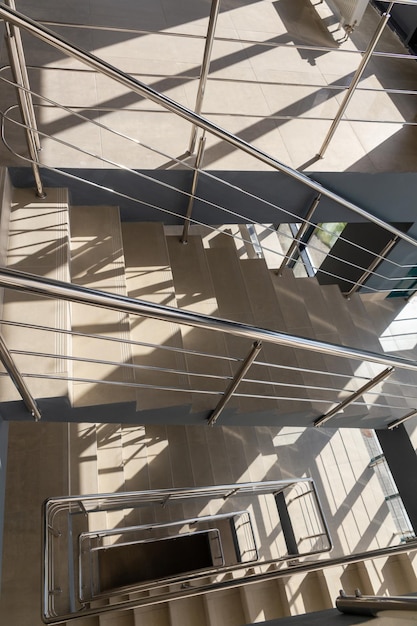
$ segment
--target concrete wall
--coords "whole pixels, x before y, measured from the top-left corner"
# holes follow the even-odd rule
[[[184,192],[190,192],[192,176],[191,170],[136,170],[146,176],[141,184],[138,177],[124,171],[100,169],[63,169],[61,174],[45,171],[43,176],[46,187],[69,187],[71,200],[74,205],[88,205],[111,204],[120,206],[122,221],[162,221],[167,224],[182,224],[188,202],[188,196]],[[279,172],[235,171],[212,171],[209,173],[226,181],[228,186],[201,174],[199,181],[194,208],[193,217],[207,224],[240,223],[236,215],[222,211],[209,203],[225,206],[230,210],[244,216],[240,222],[280,223],[296,221],[298,216],[304,216],[317,193],[305,185]],[[334,192],[355,203],[365,210],[387,221],[395,218],[395,222],[415,222],[415,199],[417,195],[417,172],[381,173],[376,174],[352,172],[311,173],[310,177]],[[323,196],[313,220],[319,222],[364,222],[363,218]],[[17,187],[33,187],[33,178],[30,168],[9,168],[13,184]],[[102,189],[72,180],[65,176],[66,172],[91,181],[106,188]],[[144,203],[149,203],[180,215],[176,217],[150,207]],[[109,188],[140,200],[136,202],[108,191]],[[176,187],[180,191],[174,191],[159,183]],[[296,217],[292,217],[277,207],[283,207]],[[257,200],[252,195],[264,198],[268,203]],[[251,195],[241,193],[238,189],[243,189]]]
[[[5,500],[6,478],[7,457],[8,443],[8,423],[3,421],[0,417],[0,563],[2,562],[3,544],[4,515],[5,509]],[[0,587],[1,585],[1,566],[0,568]]]

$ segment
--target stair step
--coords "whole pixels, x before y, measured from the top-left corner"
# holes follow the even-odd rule
[[[122,453],[125,481],[125,487],[127,491],[142,491],[150,488],[149,475],[149,469],[147,453],[147,437],[145,427],[140,425],[130,425],[124,424],[121,431],[122,441]]]
[[[99,616],[99,620],[100,626],[133,626],[137,623],[133,611],[127,610],[129,611],[123,611],[104,613]]]
[[[227,247],[215,247],[205,251],[214,287],[220,317],[249,324],[256,324],[251,307],[251,301],[241,271],[235,248]],[[275,400],[248,397],[244,398],[234,397],[228,405],[229,409],[235,408],[242,412],[269,410],[277,404]],[[229,356],[235,358],[245,359],[251,350],[252,342],[248,339],[227,335],[225,339]],[[239,386],[238,393],[243,393],[251,395],[271,396],[271,386],[260,383],[243,383]],[[252,366],[245,378],[262,381],[270,379],[268,368]]]
[[[113,493],[125,491],[125,484],[124,469],[121,428],[119,424],[96,424],[97,442],[97,459],[98,487],[99,493]],[[116,528],[119,526],[125,526],[124,511],[110,511],[106,512],[106,528]]]
[[[177,307],[172,275],[163,227],[161,223],[123,223],[122,229],[126,271],[126,283],[129,296],[165,306]],[[182,344],[180,325],[149,318],[131,316],[131,336],[134,340],[154,343],[166,347],[181,349]],[[154,368],[165,368],[175,370],[186,371],[185,356],[179,352],[141,346],[134,346],[134,362],[139,365]],[[191,400],[189,393],[152,389],[140,389],[137,393],[137,407],[139,411],[144,409],[155,408],[155,400],[158,407],[180,406],[189,404]],[[185,389],[189,388],[188,376],[175,373],[162,372],[144,368],[135,371],[136,381],[141,384]]]
[[[280,582],[271,580],[260,583],[252,584],[241,588],[241,596],[248,622],[253,623],[262,622],[290,615],[287,598],[281,596],[284,590],[282,586],[276,583]]]
[[[333,595],[338,593],[339,589],[343,589],[348,595],[354,595],[356,589],[359,589],[363,595],[375,595],[376,593],[369,574],[369,570],[365,562],[360,563],[352,563],[343,568],[336,568],[337,572],[333,573],[333,567],[329,573],[333,575],[336,580],[332,585],[333,591]],[[325,571],[326,578],[329,580],[328,574]],[[336,574],[341,574],[338,578]],[[338,583],[339,588],[336,587]]]
[[[70,209],[71,229],[71,269],[72,281],[77,284],[126,296],[125,272],[120,225],[119,211],[117,207],[107,206],[77,206]],[[72,303],[72,326],[75,331],[87,332],[117,338],[120,342],[92,339],[73,336],[73,351],[74,355],[92,359],[101,359],[116,363],[131,363],[131,355],[130,346],[122,342],[130,338],[129,318],[125,314],[101,308]],[[73,405],[84,406],[133,401],[135,397],[134,389],[122,386],[99,384],[95,382],[75,382],[73,386]],[[74,362],[74,376],[88,379],[127,382],[132,384],[133,378],[131,370],[118,365],[103,365],[81,362]]]
[[[371,580],[376,575],[378,578],[378,583],[373,581],[376,595],[403,595],[412,594],[417,592],[417,582],[416,573],[407,554],[401,554],[397,555],[393,555],[385,559],[377,559],[371,562],[367,562],[367,567],[370,572]]]
[[[197,236],[190,236],[187,245],[181,244],[178,237],[169,236],[167,241],[177,301],[180,308],[189,311],[218,316],[219,312],[207,262],[201,238]],[[190,354],[186,355],[188,371],[219,376],[231,376],[232,370],[230,363],[225,358],[227,354],[226,344],[224,335],[220,333],[202,329],[182,327],[182,337],[184,348],[221,357],[220,359],[211,358]],[[193,394],[193,411],[210,413],[216,405],[222,393],[228,384],[226,380],[219,380],[207,377],[191,378],[192,386],[196,389],[219,392],[219,395],[203,394]]]
[[[10,218],[7,263],[10,268],[28,272],[41,276],[65,281],[69,281],[69,247],[68,194],[66,189],[46,189],[47,197],[43,199],[37,198],[31,189],[14,190]],[[69,305],[65,302],[13,290],[5,289],[3,301],[3,319],[7,321],[29,323],[54,328],[69,329]],[[35,398],[68,396],[68,383],[66,379],[70,371],[69,361],[46,356],[14,355],[13,359],[21,372],[36,374],[49,374],[55,376],[62,376],[64,380],[55,380],[30,378],[26,383]],[[68,337],[63,334],[2,325],[2,334],[9,350],[30,351],[60,356],[68,354]],[[0,387],[1,391],[0,400],[20,400],[20,396],[10,379],[2,377]]]
[[[214,594],[208,594],[204,596],[207,616],[210,626],[221,624],[225,626],[241,626],[248,623],[247,617],[242,603],[239,589],[230,589],[232,590],[220,591]]]
[[[167,603],[163,603],[152,606],[148,606],[136,608],[133,610],[135,626],[171,626],[170,619],[170,611]]]
[[[250,304],[256,325],[281,332],[288,332],[284,313],[281,309],[281,303],[277,295],[276,285],[282,279],[288,287],[291,281],[297,282],[290,274],[284,278],[279,277],[268,269],[263,259],[242,260],[240,266],[248,293],[253,294],[250,300]],[[280,364],[284,368],[269,368],[269,376],[270,380],[282,383],[272,388],[274,394],[282,398],[286,397],[293,398],[289,401],[279,400],[279,409],[280,413],[288,412],[288,414],[299,412],[304,413],[311,409],[311,404],[304,402],[297,402],[296,398],[309,398],[309,394],[304,390],[305,378],[302,373],[285,367],[298,367],[297,351],[290,347],[270,344],[266,342],[263,347],[259,359],[266,362]],[[286,387],[285,382],[294,385],[299,385],[299,387]],[[275,408],[275,404],[271,404],[271,408]]]
[[[71,494],[84,494],[99,493],[97,462],[97,440],[96,425],[89,423],[72,423],[68,425],[69,433],[69,438],[71,477]]]
[[[204,597],[200,595],[173,601],[168,604],[169,608],[170,626],[206,626],[206,610]]]
[[[286,580],[285,585],[286,592],[290,608],[291,615],[297,615],[334,608],[334,599],[330,597],[329,591],[322,571],[303,574],[297,574]]]

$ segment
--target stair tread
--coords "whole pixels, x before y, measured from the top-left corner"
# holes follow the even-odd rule
[[[71,231],[71,269],[72,281],[77,284],[126,296],[125,272],[118,207],[106,206],[77,206],[70,209]],[[122,366],[131,363],[131,347],[122,341],[130,338],[129,318],[124,314],[102,308],[72,303],[72,330],[107,336],[121,340],[120,342],[73,336],[73,354],[85,358],[107,360],[121,365],[104,365],[78,361],[74,363],[74,377],[132,383],[133,377],[130,369]],[[73,384],[73,402],[75,406],[83,406],[132,401],[135,396],[133,388],[116,385],[79,382]]]
[[[185,310],[218,316],[219,312],[204,250],[201,237],[197,236],[190,236],[187,245],[181,244],[178,237],[169,236],[167,242],[177,301],[180,308]],[[231,364],[224,358],[228,356],[224,334],[202,329],[181,327],[184,348],[222,357],[220,360],[191,354],[186,354],[186,361],[189,371],[224,376],[230,376],[232,372]],[[216,406],[219,396],[199,394],[193,394],[193,411],[210,411]],[[194,388],[210,391],[222,392],[226,385],[225,381],[202,377],[193,382]]]
[[[172,274],[163,227],[161,223],[123,223],[122,228],[123,241],[126,269],[126,283],[129,296],[165,306],[177,307]],[[135,371],[135,381],[141,384],[185,389],[189,388],[188,376],[174,372],[186,370],[185,356],[180,352],[135,345],[132,349],[135,364],[147,367]],[[182,349],[181,331],[178,324],[143,317],[131,316],[131,338],[137,341],[146,341],[170,348]],[[156,397],[158,401],[158,406],[165,407],[187,405],[190,401],[189,393],[148,389],[137,389],[137,408],[140,410],[154,407]],[[174,373],[149,370],[149,367],[171,369]]]
[[[207,249],[206,255],[214,287],[220,316],[224,318],[252,325],[257,323],[253,312],[249,295],[235,248],[228,247]],[[259,380],[259,383],[243,383],[239,386],[238,393],[263,396],[274,396],[270,385],[263,384],[263,381],[271,381],[268,369],[264,367],[253,365],[245,377],[252,380]],[[237,407],[241,411],[251,411],[272,410],[276,405],[275,399],[247,398],[232,398],[228,406],[232,408]],[[245,359],[252,347],[250,339],[227,335],[225,340],[228,351],[230,357],[235,358]]]
[[[63,281],[69,281],[69,249],[68,194],[67,189],[47,189],[47,197],[43,199],[37,198],[32,190],[14,190],[10,216],[7,261],[8,267]],[[14,322],[30,323],[53,328],[69,329],[69,307],[67,303],[14,290],[5,289],[3,301],[3,320]],[[23,355],[14,355],[14,359],[19,370],[27,373],[56,375],[64,380],[38,379],[32,378],[26,383],[35,398],[68,396],[68,383],[65,379],[71,370],[70,363],[61,359]],[[57,355],[66,355],[68,351],[68,337],[64,334],[4,325],[1,330],[8,349],[28,351]],[[10,379],[2,377],[0,385],[1,391],[1,400],[20,400],[20,396]]]

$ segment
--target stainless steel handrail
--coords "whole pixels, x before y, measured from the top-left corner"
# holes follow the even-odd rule
[[[261,571],[246,571],[244,578],[224,579],[220,582],[195,586],[182,585],[180,590],[172,589],[168,592],[161,588],[162,594],[143,597],[133,600],[125,600],[118,605],[111,604],[101,607],[85,608],[80,612],[58,616],[53,614],[48,592],[49,576],[49,566],[52,554],[50,535],[55,535],[55,519],[65,507],[78,506],[80,512],[90,512],[106,510],[121,510],[127,506],[122,496],[131,496],[128,509],[139,504],[141,496],[149,503],[161,503],[200,495],[198,488],[141,492],[133,492],[126,494],[94,494],[86,496],[70,496],[49,499],[44,506],[43,543],[44,565],[43,578],[44,582],[43,597],[43,618],[46,623],[53,623],[82,616],[86,617],[109,611],[130,609],[213,592],[286,577],[290,575],[310,572],[348,564],[392,556],[417,550],[417,540],[406,544],[368,551],[330,559],[320,559],[299,564],[294,563],[289,567],[264,571],[263,566],[268,567],[269,562],[258,564]],[[281,491],[296,481],[294,479],[287,481],[256,483],[265,487],[260,490],[253,491],[253,483],[244,483],[236,485],[224,485],[201,488],[201,497],[213,498],[236,494],[238,487],[242,493],[264,493]],[[204,579],[205,575],[196,573],[190,579]],[[301,482],[310,482],[315,483],[310,479],[302,479]],[[149,587],[162,587],[160,582]],[[238,569],[235,565],[228,570]]]
[[[413,618],[411,623],[415,623],[415,618],[417,610],[417,597],[413,596],[375,596],[363,595],[359,592],[354,596],[350,596],[343,593],[336,599],[336,608],[341,612],[345,614],[361,615],[366,616],[377,616],[389,610],[392,620],[394,617],[393,612],[400,612],[399,617],[401,617],[401,613],[406,611],[412,613]]]
[[[293,478],[285,480],[250,483],[225,484],[214,486],[152,490],[141,492],[135,492],[54,497],[48,499],[43,506],[43,599],[42,608],[43,618],[46,623],[54,623],[83,616],[97,615],[108,610],[108,606],[91,608],[84,607],[81,612],[77,611],[58,615],[54,609],[54,599],[49,590],[54,581],[53,576],[54,538],[58,537],[54,524],[59,515],[76,508],[85,515],[99,511],[120,510],[153,504],[165,505],[172,501],[207,498],[212,499],[219,498],[226,499],[243,495],[274,495],[297,484],[307,484],[310,488],[306,494],[313,492],[323,533],[327,540],[327,545],[299,555],[300,557],[315,556],[331,550],[333,546],[329,530],[313,478],[308,477],[299,479]],[[247,563],[239,563],[234,565],[213,568],[170,577],[169,583],[186,583],[202,580],[211,574],[235,572],[243,575],[242,581],[248,581]],[[154,590],[166,586],[167,580],[144,583],[125,589],[125,591],[137,591],[145,587]],[[254,564],[262,568],[275,564],[282,564],[291,559],[293,555],[284,555],[277,558],[273,558]],[[121,610],[135,606],[123,601],[111,604],[112,610]],[[159,595],[152,595],[152,604],[159,602]],[[185,584],[181,584],[181,589],[193,588]],[[286,569],[287,576],[290,569]]]
[[[140,315],[171,322],[183,324],[256,340],[263,341],[279,345],[284,345],[362,361],[367,361],[417,372],[417,363],[404,358],[388,356],[368,351],[266,329],[225,319],[178,309],[174,307],[153,303],[116,294],[97,290],[23,272],[9,268],[1,267],[0,272],[0,285],[12,289],[19,290],[37,295],[61,299],[82,304],[88,304],[129,314]]]
[[[202,116],[195,113],[186,107],[158,92],[142,82],[123,72],[105,61],[73,44],[26,16],[0,3],[0,17],[25,30],[37,38],[67,54],[119,83],[136,93],[150,100],[232,145],[240,149],[273,168],[293,178],[299,182],[351,210],[362,217],[382,227],[412,245],[417,247],[417,240],[360,207],[354,203],[333,192],[314,180],[281,162],[258,148],[234,135]],[[417,0],[407,0],[406,4],[417,4]]]

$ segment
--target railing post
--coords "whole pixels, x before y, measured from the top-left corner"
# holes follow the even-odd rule
[[[364,272],[361,276],[348,292],[344,292],[343,294],[347,299],[351,297],[367,279],[372,273],[375,269],[382,261],[398,240],[398,237],[394,237],[394,238],[390,240],[379,254],[374,259],[368,268]]]
[[[199,114],[201,113],[204,96],[209,70],[215,31],[219,10],[220,0],[212,0],[210,15],[202,64],[198,91],[196,99],[195,109],[195,113]],[[189,147],[190,154],[194,153],[197,135],[197,126],[193,124]]]
[[[413,409],[404,416],[392,422],[387,425],[387,429],[392,430],[411,418],[417,414],[417,409]]]
[[[204,155],[205,144],[206,140],[204,133],[200,140],[194,168],[193,177],[190,196],[187,208],[183,231],[180,241],[184,244],[188,243],[188,235],[190,224],[190,219],[192,214],[199,175],[199,171],[201,167]]]
[[[213,426],[216,422],[221,413],[249,369],[262,348],[262,341],[255,341],[250,352],[239,368],[230,384],[216,408],[212,413],[208,420],[208,425]]]
[[[364,393],[375,386],[380,382],[386,378],[394,371],[395,367],[388,367],[367,383],[357,391],[336,406],[336,407],[314,421],[314,426],[319,427],[321,426],[337,413],[344,409],[353,402]]]
[[[350,85],[347,90],[334,120],[317,155],[322,158],[344,114],[358,84],[371,58],[373,52],[390,17],[390,12],[395,2],[391,2],[385,13],[383,14],[376,30],[363,56]]]
[[[5,37],[11,69],[16,87],[19,107],[23,123],[26,127],[25,132],[27,146],[32,163],[32,169],[35,181],[36,189],[36,195],[42,199],[46,196],[40,174],[38,154],[40,147],[39,135],[36,131],[37,127],[30,86],[19,28],[7,22],[5,24]],[[6,4],[15,11],[15,4],[14,0],[6,0]]]
[[[320,192],[313,201],[306,215],[303,219],[303,222],[300,227],[287,252],[279,268],[276,272],[277,275],[281,275],[284,269],[289,263],[294,252],[298,246],[304,234],[310,225],[310,221],[321,199],[322,194]]]
[[[0,359],[3,365],[22,398],[25,405],[36,421],[41,420],[41,414],[36,402],[30,392],[21,374],[15,364],[1,334],[0,335]]]

